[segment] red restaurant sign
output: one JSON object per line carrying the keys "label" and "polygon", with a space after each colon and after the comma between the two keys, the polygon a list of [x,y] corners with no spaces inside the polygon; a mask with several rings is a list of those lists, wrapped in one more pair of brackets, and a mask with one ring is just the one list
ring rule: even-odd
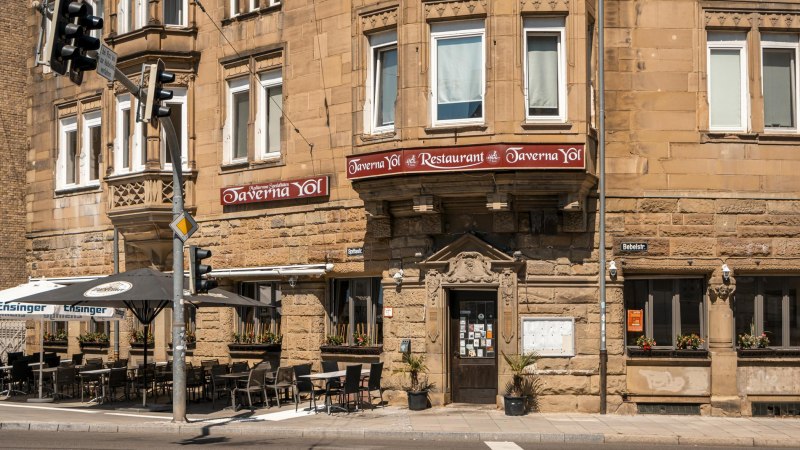
{"label": "red restaurant sign", "polygon": [[221,205],[233,205],[294,199],[327,196],[329,192],[329,176],[318,177],[241,186],[236,186],[221,188]]}
{"label": "red restaurant sign", "polygon": [[560,145],[556,144],[493,144],[476,146],[394,150],[376,153],[348,156],[347,161],[347,171],[348,179],[356,179],[413,173],[447,172],[452,171],[543,169],[585,169],[585,144]]}

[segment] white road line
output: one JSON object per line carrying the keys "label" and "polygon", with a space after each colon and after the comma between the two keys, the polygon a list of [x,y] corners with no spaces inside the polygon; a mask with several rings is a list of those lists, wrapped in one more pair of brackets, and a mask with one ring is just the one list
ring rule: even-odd
{"label": "white road line", "polygon": [[253,415],[252,419],[267,421],[280,421],[289,419],[299,417],[310,415],[315,413],[313,411],[305,410],[301,410],[296,412],[292,410],[279,411],[281,412],[270,413],[254,416]]}
{"label": "white road line", "polygon": [[21,408],[36,409],[57,411],[70,412],[76,412],[80,413],[93,414],[99,413],[102,411],[93,410],[89,410],[75,409],[55,407],[38,406],[28,405],[14,404],[0,403],[0,406]]}
{"label": "white road line", "polygon": [[513,442],[505,441],[502,442],[498,441],[487,441],[483,442],[492,450],[522,450],[522,448]]}
{"label": "white road line", "polygon": [[172,420],[172,417],[166,416],[143,415],[136,414],[120,413],[116,413],[106,412],[105,414],[109,415],[120,416],[132,417],[145,418],[161,419],[168,420]]}

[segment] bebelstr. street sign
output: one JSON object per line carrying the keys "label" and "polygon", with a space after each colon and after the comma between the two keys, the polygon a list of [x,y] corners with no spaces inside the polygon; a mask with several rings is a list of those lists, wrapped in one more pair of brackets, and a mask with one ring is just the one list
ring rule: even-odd
{"label": "bebelstr. street sign", "polygon": [[182,212],[174,221],[170,223],[170,227],[179,238],[184,242],[200,228],[191,215],[186,212]]}
{"label": "bebelstr. street sign", "polygon": [[117,59],[117,54],[103,43],[97,53],[97,73],[103,77],[110,81],[114,81],[115,77],[115,70]]}

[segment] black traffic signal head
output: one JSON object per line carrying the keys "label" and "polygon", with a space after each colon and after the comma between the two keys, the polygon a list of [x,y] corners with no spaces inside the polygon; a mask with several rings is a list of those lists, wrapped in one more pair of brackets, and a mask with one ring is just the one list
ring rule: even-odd
{"label": "black traffic signal head", "polygon": [[190,291],[192,294],[208,292],[211,289],[215,288],[219,285],[216,280],[204,279],[202,276],[212,271],[211,265],[202,264],[202,260],[212,256],[212,251],[192,245],[189,250],[190,258],[190,281],[189,279]]}
{"label": "black traffic signal head", "polygon": [[80,0],[55,0],[52,20],[48,30],[47,45],[47,52],[51,68],[54,72],[64,75],[68,72],[71,80],[78,85],[82,84],[83,71],[96,69],[97,63],[95,58],[86,53],[100,48],[100,40],[90,35],[93,30],[103,29],[103,19],[93,15],[94,11],[91,5]]}
{"label": "black traffic signal head", "polygon": [[174,73],[166,72],[164,62],[159,60],[157,64],[150,64],[150,71],[143,120],[148,121],[160,117],[166,117],[170,115],[170,110],[168,106],[162,105],[162,101],[173,99],[173,91],[164,89],[164,84],[174,82],[175,78]]}

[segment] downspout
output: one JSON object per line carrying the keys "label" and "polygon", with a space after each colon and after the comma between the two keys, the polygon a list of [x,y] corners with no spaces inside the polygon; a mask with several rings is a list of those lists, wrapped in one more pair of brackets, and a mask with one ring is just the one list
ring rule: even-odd
{"label": "downspout", "polygon": [[[119,274],[119,234],[118,229],[114,226],[113,233],[113,274]],[[120,321],[116,321],[114,328],[114,336],[113,357],[115,361],[119,360],[120,352],[119,353],[120,335]]]}
{"label": "downspout", "polygon": [[605,170],[605,112],[604,67],[604,0],[598,0],[598,78],[599,128],[598,132],[599,136],[599,188],[599,255],[600,261],[599,276],[600,316],[599,383],[600,397],[600,414],[607,414],[607,358],[606,333],[606,270],[607,266],[606,255],[606,219],[605,215],[606,203]]}

